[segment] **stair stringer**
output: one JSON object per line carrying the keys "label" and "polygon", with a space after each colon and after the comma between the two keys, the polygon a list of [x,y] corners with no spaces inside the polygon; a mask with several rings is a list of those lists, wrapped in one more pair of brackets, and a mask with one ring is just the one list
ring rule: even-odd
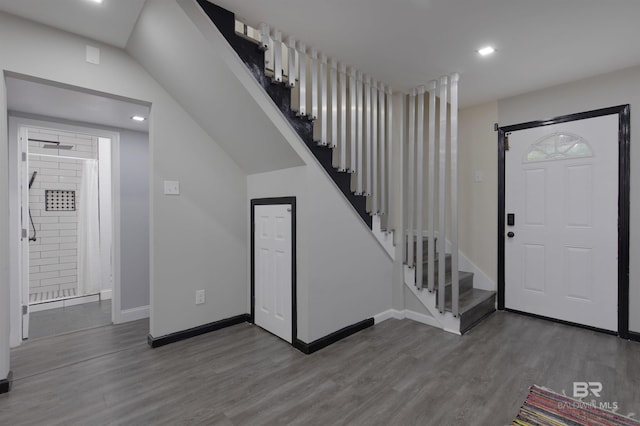
{"label": "stair stringer", "polygon": [[[200,33],[209,43],[217,55],[229,68],[273,124],[304,162],[307,166],[313,164],[323,171],[327,179],[334,183],[332,178],[322,166],[292,126],[287,120],[280,109],[270,97],[217,28],[195,0],[177,0],[178,4]],[[363,226],[367,227],[375,239],[391,259],[395,260],[394,232],[383,232],[380,228],[379,217],[374,215],[373,220],[378,223],[370,229],[366,223],[361,220]],[[341,194],[344,202],[348,204],[355,215],[359,216],[347,198],[336,186],[336,190]]]}
{"label": "stair stringer", "polygon": [[460,317],[454,317],[451,312],[440,313],[436,306],[436,292],[430,292],[424,289],[420,290],[415,286],[415,269],[404,264],[404,283],[412,292],[416,297],[425,307],[433,317],[437,323],[438,327],[453,334],[461,335],[460,328]]}

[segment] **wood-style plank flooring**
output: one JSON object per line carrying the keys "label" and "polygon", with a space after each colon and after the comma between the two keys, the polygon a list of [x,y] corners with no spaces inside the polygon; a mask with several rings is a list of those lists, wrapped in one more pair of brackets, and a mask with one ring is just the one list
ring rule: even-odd
{"label": "wood-style plank flooring", "polygon": [[354,335],[312,355],[304,355],[276,337],[252,325],[242,324],[156,349],[146,346],[147,321],[93,329],[31,342],[11,352],[15,380],[12,392],[0,396],[0,425],[291,425],[506,425],[514,418],[532,383],[571,395],[574,381],[602,381],[603,390],[600,401],[616,402],[624,415],[633,412],[640,418],[640,345],[612,336],[509,313],[497,312],[462,338],[409,320],[389,320]]}
{"label": "wood-style plank flooring", "polygon": [[30,313],[29,332],[29,339],[53,336],[74,331],[108,325],[111,324],[111,300],[103,300],[59,308],[38,311]]}

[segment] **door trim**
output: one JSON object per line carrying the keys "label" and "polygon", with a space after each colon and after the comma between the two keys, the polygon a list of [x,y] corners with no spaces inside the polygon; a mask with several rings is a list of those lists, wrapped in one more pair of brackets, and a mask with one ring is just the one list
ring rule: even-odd
{"label": "door trim", "polygon": [[[112,300],[111,319],[114,324],[121,322],[120,244],[120,133],[94,126],[90,123],[57,121],[51,117],[13,113],[7,115],[8,122],[9,142],[15,141],[20,127],[53,129],[68,132],[84,133],[111,140],[111,189],[112,251],[111,273],[113,278],[112,285]],[[16,297],[20,294],[22,283],[17,271],[22,267],[13,255],[10,259],[10,278],[9,282],[10,296],[10,347],[19,347],[23,343],[21,329],[22,320],[18,307],[20,302]],[[20,229],[19,217],[20,203],[16,196],[19,192],[20,177],[17,173],[20,159],[17,144],[9,143],[9,154],[10,170],[9,185],[15,192],[10,191],[9,207],[10,211],[10,222],[16,230]],[[16,234],[12,234],[9,242],[13,248],[12,253],[21,249],[21,243]]]}
{"label": "door trim", "polygon": [[618,114],[619,122],[618,142],[619,146],[619,170],[618,183],[619,187],[618,208],[618,334],[621,338],[629,339],[629,232],[630,210],[630,106],[627,104],[562,116],[546,120],[533,121],[508,126],[498,127],[498,244],[498,310],[505,310],[505,183],[505,136],[510,132],[532,128],[609,115]]}
{"label": "door trim", "polygon": [[278,205],[287,204],[291,206],[291,236],[292,240],[291,249],[291,280],[292,326],[292,342],[297,341],[297,290],[296,229],[296,196],[289,197],[281,197],[250,199],[250,232],[251,236],[250,249],[250,289],[251,293],[250,310],[250,322],[255,325],[255,206],[260,205]]}

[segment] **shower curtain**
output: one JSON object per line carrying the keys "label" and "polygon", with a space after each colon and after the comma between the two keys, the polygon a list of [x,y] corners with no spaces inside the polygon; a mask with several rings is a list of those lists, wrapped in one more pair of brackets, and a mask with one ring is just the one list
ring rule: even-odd
{"label": "shower curtain", "polygon": [[98,160],[84,160],[79,196],[78,217],[78,285],[79,295],[95,294],[99,292],[101,288],[100,278],[101,274],[100,245],[99,212]]}

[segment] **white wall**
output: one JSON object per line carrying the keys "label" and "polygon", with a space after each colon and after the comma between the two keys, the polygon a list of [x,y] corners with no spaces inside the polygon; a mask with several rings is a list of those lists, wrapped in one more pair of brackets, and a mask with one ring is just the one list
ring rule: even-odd
{"label": "white wall", "polygon": [[[497,102],[492,102],[460,110],[459,115],[459,249],[481,269],[493,282],[494,288],[497,281],[497,135],[493,128],[498,119]],[[476,183],[475,178],[476,173],[480,173],[482,181]]]}
{"label": "white wall", "polygon": [[147,133],[120,130],[120,242],[121,248],[120,271],[121,310],[128,310],[149,305],[150,298],[149,267],[149,137]]}
{"label": "white wall", "polygon": [[309,199],[307,207],[309,211],[309,224],[312,233],[309,237],[309,332],[308,341],[315,340],[348,325],[355,323],[391,308],[392,304],[392,280],[393,262],[371,232],[351,206],[319,167],[308,167],[307,176]]}
{"label": "white wall", "polygon": [[204,38],[176,1],[147,1],[126,50],[149,71],[151,75],[181,104],[193,119],[233,158],[243,171],[249,174],[298,166],[304,164],[295,152],[281,137],[274,125],[243,88],[237,77],[227,66],[221,53],[225,53],[240,65],[246,68],[226,41],[221,36],[211,21],[193,0],[186,1],[204,21],[204,28],[209,32],[216,34],[215,43]]}
{"label": "white wall", "polygon": [[631,68],[522,95],[498,101],[499,124],[503,126],[607,107],[625,104],[631,104],[631,195],[630,256],[630,327],[632,331],[640,332],[640,227],[633,219],[640,210],[640,186],[633,184],[640,180],[640,150],[634,144],[634,135],[640,134],[640,121],[637,115],[640,111],[640,67]]}
{"label": "white wall", "polygon": [[[150,121],[151,253],[151,335],[159,336],[246,312],[246,225],[243,214],[246,200],[245,175],[231,158],[210,138],[148,73],[124,51],[0,13],[0,69],[145,102],[152,104]],[[4,172],[0,178],[0,266],[0,312],[3,317],[8,314],[7,245],[7,178]],[[0,376],[6,373],[8,365],[8,321],[0,321]],[[161,192],[163,179],[181,180],[182,196],[164,197]],[[84,61],[86,43],[101,47],[101,64],[97,66]],[[0,120],[0,161],[6,165],[7,137],[6,120]],[[195,307],[194,290],[205,288],[209,296],[207,304]],[[0,116],[6,116],[6,90],[2,84]]]}
{"label": "white wall", "polygon": [[393,263],[371,232],[325,173],[315,161],[309,158],[310,165],[247,176],[247,199],[272,197],[297,196],[297,284],[298,338],[305,342],[311,342],[344,327],[358,322],[391,308],[392,304],[392,291],[391,282]]}

